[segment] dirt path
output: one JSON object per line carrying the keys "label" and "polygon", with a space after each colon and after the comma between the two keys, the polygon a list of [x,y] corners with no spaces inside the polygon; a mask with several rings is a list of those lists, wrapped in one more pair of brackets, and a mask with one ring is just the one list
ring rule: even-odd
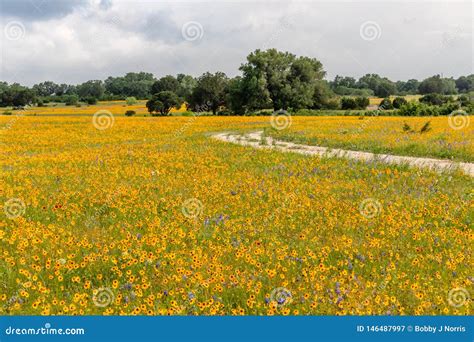
{"label": "dirt path", "polygon": [[301,154],[343,158],[370,161],[377,161],[392,164],[406,164],[417,167],[433,169],[438,171],[458,169],[471,176],[474,176],[474,163],[454,162],[453,161],[419,157],[400,156],[384,154],[378,154],[367,152],[344,150],[340,149],[306,145],[276,140],[270,137],[263,137],[263,131],[259,131],[242,135],[243,134],[229,133],[227,132],[215,134],[212,137],[218,140],[261,149],[274,149],[279,151],[299,153]]}

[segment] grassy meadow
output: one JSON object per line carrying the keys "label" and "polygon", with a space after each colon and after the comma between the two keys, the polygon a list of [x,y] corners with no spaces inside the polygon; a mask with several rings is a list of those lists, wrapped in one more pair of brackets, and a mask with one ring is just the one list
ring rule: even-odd
{"label": "grassy meadow", "polygon": [[[442,173],[372,162],[368,163],[334,158],[319,158],[239,146],[217,141],[209,137],[212,132],[266,130],[280,138],[347,148],[449,158],[473,161],[472,128],[462,131],[450,130],[445,118],[395,118],[295,117],[287,130],[270,132],[270,117],[125,117],[117,115],[96,121],[90,116],[14,116],[0,116],[1,170],[0,202],[4,204],[0,222],[0,314],[5,315],[250,315],[409,315],[472,314],[472,305],[453,305],[452,290],[472,289],[473,203],[472,178],[457,172]],[[426,133],[402,133],[403,121],[418,129],[426,120],[431,120],[432,130]],[[110,112],[121,114],[122,104],[111,104]],[[86,108],[74,108],[75,113],[87,114]]]}
{"label": "grassy meadow", "polygon": [[[470,116],[459,116],[459,122],[454,118],[444,116],[434,117],[366,117],[346,116],[348,117],[309,117],[302,119],[297,118],[292,121],[292,125],[286,129],[280,131],[268,129],[266,133],[279,139],[299,143],[329,147],[408,156],[429,157],[469,162],[474,162],[474,126],[468,123],[474,118]],[[426,124],[427,128],[423,129]]]}

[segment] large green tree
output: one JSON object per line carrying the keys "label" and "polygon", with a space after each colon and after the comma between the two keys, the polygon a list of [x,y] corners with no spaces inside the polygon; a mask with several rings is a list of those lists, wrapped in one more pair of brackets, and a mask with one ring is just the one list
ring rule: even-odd
{"label": "large green tree", "polygon": [[331,86],[334,88],[339,87],[356,88],[356,79],[352,77],[345,77],[338,75],[335,76],[333,83],[332,81]]}
{"label": "large green tree", "polygon": [[196,80],[197,82],[191,97],[191,106],[196,110],[202,109],[211,110],[215,116],[219,107],[225,104],[228,79],[224,72],[217,72],[213,74],[206,72]]}
{"label": "large green tree", "polygon": [[108,94],[115,95],[125,98],[126,97],[135,97],[141,99],[148,98],[151,94],[151,88],[154,82],[156,81],[152,73],[140,72],[137,73],[131,72],[121,77],[109,77],[104,81],[105,88]]}
{"label": "large green tree", "polygon": [[9,85],[5,82],[0,82],[0,107],[9,106],[23,106],[33,104],[36,98],[34,90],[16,83]]}
{"label": "large green tree", "polygon": [[367,88],[373,91],[375,96],[382,97],[386,97],[395,94],[397,91],[396,85],[386,77],[382,77],[377,74],[366,74],[358,80],[357,84],[359,88]]}
{"label": "large green tree", "polygon": [[159,114],[163,116],[168,115],[171,109],[174,108],[178,109],[182,102],[182,101],[174,92],[168,91],[163,91],[153,95],[151,99],[147,101],[146,106],[149,112],[153,115]]}
{"label": "large green tree", "polygon": [[77,93],[81,99],[85,99],[91,97],[91,98],[100,99],[104,93],[105,89],[102,81],[100,80],[91,80],[86,82],[85,82],[77,86]]}
{"label": "large green tree", "polygon": [[249,102],[247,98],[247,93],[244,88],[244,83],[242,77],[238,76],[237,77],[230,79],[227,85],[226,92],[226,103],[230,110],[237,115],[241,115],[245,114],[248,109],[248,104]]}
{"label": "large green tree", "polygon": [[46,81],[34,85],[32,88],[36,93],[39,96],[49,96],[57,94],[58,90],[61,89],[59,85],[51,81]]}
{"label": "large green tree", "polygon": [[247,62],[240,67],[243,74],[240,94],[246,98],[249,109],[266,108],[269,104],[274,110],[291,108],[296,109],[313,105],[315,87],[318,85],[317,81],[322,79],[326,73],[323,70],[322,65],[317,59],[306,57],[298,57],[288,52],[282,52],[275,49],[270,49],[265,51],[257,50],[247,57]]}
{"label": "large green tree", "polygon": [[153,84],[151,90],[153,94],[154,94],[165,91],[169,91],[173,92],[177,94],[179,90],[179,86],[180,86],[178,81],[175,77],[171,75],[167,75],[159,79],[155,82]]}
{"label": "large green tree", "polygon": [[407,81],[397,81],[396,83],[397,93],[400,94],[405,95],[412,94],[417,94],[420,82],[418,80],[414,79],[410,79]]}
{"label": "large green tree", "polygon": [[460,92],[467,92],[474,91],[474,74],[471,74],[471,75],[459,77],[455,82],[457,90]]}
{"label": "large green tree", "polygon": [[434,93],[443,94],[447,95],[456,93],[456,84],[453,78],[443,78],[439,75],[435,75],[430,77],[429,77],[422,81],[419,86],[419,90],[420,94],[425,94]]}
{"label": "large green tree", "polygon": [[176,78],[179,84],[179,86],[177,91],[177,95],[187,102],[191,102],[191,98],[193,91],[197,84],[197,80],[193,77],[191,75],[179,74],[178,73],[177,78]]}

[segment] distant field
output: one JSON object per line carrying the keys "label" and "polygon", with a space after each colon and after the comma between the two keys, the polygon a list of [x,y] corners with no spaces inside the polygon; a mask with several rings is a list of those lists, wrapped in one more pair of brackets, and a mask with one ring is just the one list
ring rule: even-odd
{"label": "distant field", "polygon": [[[40,107],[28,107],[23,110],[0,109],[0,114],[5,111],[11,111],[14,116],[15,114],[28,115],[92,115],[100,110],[105,110],[110,112],[115,115],[124,115],[127,110],[131,110],[135,111],[137,115],[149,115],[146,105],[146,101],[142,100],[133,105],[127,105],[125,101],[106,101],[100,102],[95,105],[80,104],[82,106],[67,106],[61,103],[55,104],[48,104],[48,106]],[[178,110],[172,108],[171,113],[185,112],[186,108],[184,105]]]}
{"label": "distant field", "polygon": [[[210,132],[259,130],[270,127],[270,117],[131,117],[104,117],[96,122],[90,117],[1,117],[0,200],[3,206],[0,223],[0,314],[83,315],[87,314],[178,315],[320,315],[375,314],[408,315],[471,314],[471,306],[452,306],[452,292],[471,287],[473,234],[472,179],[459,173],[438,173],[398,166],[305,156],[232,145],[209,138]],[[282,131],[279,136],[322,139],[349,147],[351,136],[358,146],[383,146],[394,149],[403,142],[404,133],[399,132],[402,119],[375,118],[373,122],[347,118],[294,118],[289,132]],[[425,135],[413,134],[415,143],[427,148],[443,136],[455,151],[472,152],[472,145],[463,150],[459,140],[465,133],[451,134],[442,118],[433,119],[433,132]],[[361,137],[351,131],[366,124]],[[419,129],[424,119],[408,121]],[[387,139],[385,145],[377,139],[377,132]]]}
{"label": "distant field", "polygon": [[[383,98],[374,97],[370,97],[369,99],[369,103],[371,106],[374,105],[379,105],[383,99]],[[403,96],[400,97],[404,97],[407,101],[414,101],[419,99],[422,95],[407,95]],[[391,101],[392,100],[399,96],[390,96]]]}
{"label": "distant field", "polygon": [[[411,156],[424,156],[474,162],[474,117],[466,116],[458,120],[464,120],[465,126],[454,130],[449,124],[451,118],[447,117],[366,117],[362,119],[355,117],[308,117],[302,118],[294,117],[290,127],[281,131],[267,130],[267,134],[284,140],[313,145],[383,153]],[[420,129],[428,122],[430,122],[429,131],[421,134]],[[406,123],[413,131],[403,131]]]}

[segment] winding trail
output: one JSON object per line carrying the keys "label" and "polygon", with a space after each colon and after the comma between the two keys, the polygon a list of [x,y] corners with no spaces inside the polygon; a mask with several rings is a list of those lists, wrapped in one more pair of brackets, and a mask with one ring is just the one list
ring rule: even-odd
{"label": "winding trail", "polygon": [[228,142],[245,146],[250,146],[259,149],[272,149],[284,152],[290,152],[308,155],[343,158],[367,161],[374,161],[392,164],[405,164],[416,167],[432,169],[436,171],[442,171],[459,169],[468,175],[474,178],[474,163],[457,162],[431,158],[400,156],[385,154],[377,154],[368,152],[345,150],[341,149],[299,144],[277,140],[270,137],[263,137],[263,131],[251,132],[253,133],[242,134],[225,132],[212,135],[213,138],[221,141]]}

